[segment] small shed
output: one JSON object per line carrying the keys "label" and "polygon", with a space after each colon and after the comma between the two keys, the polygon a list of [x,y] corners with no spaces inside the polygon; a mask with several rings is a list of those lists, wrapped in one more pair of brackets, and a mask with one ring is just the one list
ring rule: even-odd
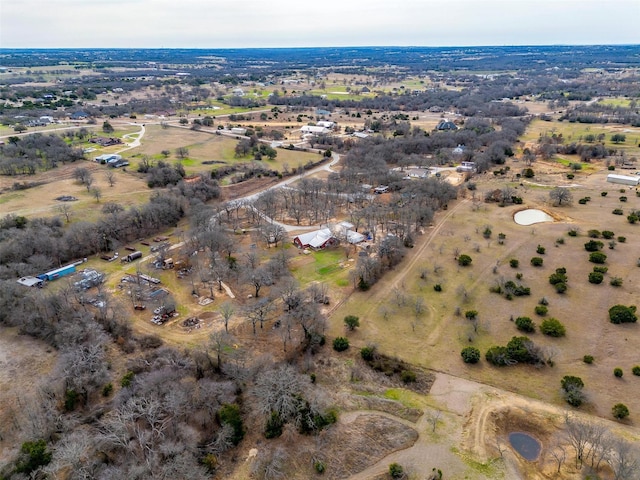
{"label": "small shed", "polygon": [[136,251],[129,254],[122,259],[121,262],[125,262],[129,263],[137,259],[142,258],[142,252],[138,251]]}
{"label": "small shed", "polygon": [[31,276],[26,276],[28,277],[23,277],[16,281],[20,284],[29,287],[36,287],[41,288],[43,285],[43,281],[42,279]]}
{"label": "small shed", "polygon": [[640,181],[640,177],[614,174],[609,174],[607,177],[607,182],[612,183],[633,186],[638,186]]}
{"label": "small shed", "polygon": [[238,127],[235,127],[231,128],[231,133],[237,135],[246,135],[247,130],[246,128]]}

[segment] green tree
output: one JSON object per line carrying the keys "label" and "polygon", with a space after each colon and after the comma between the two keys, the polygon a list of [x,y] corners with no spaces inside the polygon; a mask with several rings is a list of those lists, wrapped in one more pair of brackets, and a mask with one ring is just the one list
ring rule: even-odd
{"label": "green tree", "polygon": [[626,141],[626,135],[620,133],[616,133],[611,136],[611,141],[616,144],[623,143]]}
{"label": "green tree", "polygon": [[359,319],[359,317],[352,315],[348,315],[344,317],[344,323],[347,328],[351,331],[360,326]]}
{"label": "green tree", "polygon": [[539,267],[543,265],[543,259],[540,257],[532,257],[530,261],[531,265],[537,267]]}
{"label": "green tree", "polygon": [[579,407],[583,402],[585,398],[583,391],[584,383],[580,377],[572,376],[564,376],[561,381],[561,385],[563,392],[564,397],[567,402],[571,405],[575,407]]}
{"label": "green tree", "polygon": [[596,252],[603,248],[604,247],[604,243],[600,241],[595,240],[591,240],[587,242],[584,245],[585,250],[589,252]]}
{"label": "green tree", "polygon": [[467,266],[471,264],[472,263],[472,259],[469,255],[463,254],[459,256],[457,260],[459,265],[462,266]]}
{"label": "green tree", "polygon": [[243,438],[245,433],[244,430],[243,423],[240,411],[240,407],[236,404],[224,404],[218,412],[217,417],[220,425],[229,425],[233,428],[233,433],[231,440],[234,445],[238,445]]}
{"label": "green tree", "polygon": [[555,318],[551,317],[542,321],[540,325],[540,331],[544,334],[553,337],[561,337],[566,334],[566,330],[564,326],[560,321]]}
{"label": "green tree", "polygon": [[389,475],[390,475],[392,479],[400,479],[404,477],[404,470],[402,466],[397,463],[393,463],[389,465]]}
{"label": "green tree", "polygon": [[53,454],[47,450],[46,440],[40,439],[41,440],[24,442],[21,447],[21,454],[19,459],[16,464],[16,472],[28,475],[42,466],[44,466],[50,463]]}
{"label": "green tree", "polygon": [[109,121],[104,121],[103,124],[102,129],[104,133],[109,134],[113,133],[114,131],[114,127],[111,125]]}
{"label": "green tree", "polygon": [[589,261],[593,263],[599,264],[603,264],[606,262],[607,256],[607,255],[601,252],[591,252],[589,256]]}
{"label": "green tree", "polygon": [[598,272],[590,272],[588,275],[588,281],[593,284],[601,284],[604,278],[603,274]]}
{"label": "green tree", "polygon": [[629,323],[635,323],[637,320],[636,310],[636,306],[633,305],[628,307],[623,305],[615,305],[609,309],[609,314],[610,322],[614,324]]}
{"label": "green tree", "polygon": [[618,403],[613,406],[612,410],[612,414],[616,419],[620,420],[625,418],[630,415],[629,414],[629,410],[627,406],[621,403]]}
{"label": "green tree", "polygon": [[518,317],[515,321],[516,326],[518,330],[528,333],[532,333],[535,332],[535,324],[530,317]]}
{"label": "green tree", "polygon": [[333,347],[335,351],[341,352],[348,349],[349,347],[349,342],[347,338],[343,337],[338,337],[334,339],[333,343]]}
{"label": "green tree", "polygon": [[481,355],[480,350],[475,347],[469,346],[462,349],[461,354],[464,362],[472,364],[478,363]]}
{"label": "green tree", "polygon": [[623,371],[621,368],[617,367],[613,369],[613,372],[615,377],[618,378],[622,378],[623,376]]}

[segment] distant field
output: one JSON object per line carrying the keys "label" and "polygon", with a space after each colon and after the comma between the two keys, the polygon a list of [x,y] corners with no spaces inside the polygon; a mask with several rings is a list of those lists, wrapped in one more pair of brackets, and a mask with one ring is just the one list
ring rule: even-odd
{"label": "distant field", "polygon": [[[530,142],[536,142],[541,135],[562,134],[565,140],[565,144],[573,142],[580,143],[587,143],[584,139],[585,135],[590,134],[594,135],[603,134],[605,135],[604,143],[607,148],[626,151],[627,155],[640,155],[640,148],[638,144],[640,141],[640,128],[634,128],[617,124],[587,124],[563,122],[554,121],[550,122],[539,120],[534,120],[530,124],[525,133],[521,138],[521,141]],[[625,134],[626,138],[624,143],[615,144],[611,140],[611,136],[617,133]]]}

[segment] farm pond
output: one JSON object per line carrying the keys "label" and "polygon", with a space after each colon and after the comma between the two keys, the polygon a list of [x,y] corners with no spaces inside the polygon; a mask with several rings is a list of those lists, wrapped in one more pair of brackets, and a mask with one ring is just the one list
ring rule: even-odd
{"label": "farm pond", "polygon": [[517,212],[513,217],[516,224],[526,226],[539,223],[552,222],[554,221],[553,217],[541,210],[535,209],[527,209]]}

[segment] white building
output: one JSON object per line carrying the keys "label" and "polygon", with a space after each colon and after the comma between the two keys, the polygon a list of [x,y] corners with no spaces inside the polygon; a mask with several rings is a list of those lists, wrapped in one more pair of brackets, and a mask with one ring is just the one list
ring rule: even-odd
{"label": "white building", "polygon": [[632,186],[637,186],[640,182],[640,177],[622,175],[612,174],[607,175],[607,182]]}
{"label": "white building", "polygon": [[303,134],[326,134],[330,132],[328,128],[320,126],[315,126],[305,125],[300,129]]}
{"label": "white building", "polygon": [[324,127],[329,129],[333,129],[335,125],[335,122],[329,121],[318,121],[315,126]]}

